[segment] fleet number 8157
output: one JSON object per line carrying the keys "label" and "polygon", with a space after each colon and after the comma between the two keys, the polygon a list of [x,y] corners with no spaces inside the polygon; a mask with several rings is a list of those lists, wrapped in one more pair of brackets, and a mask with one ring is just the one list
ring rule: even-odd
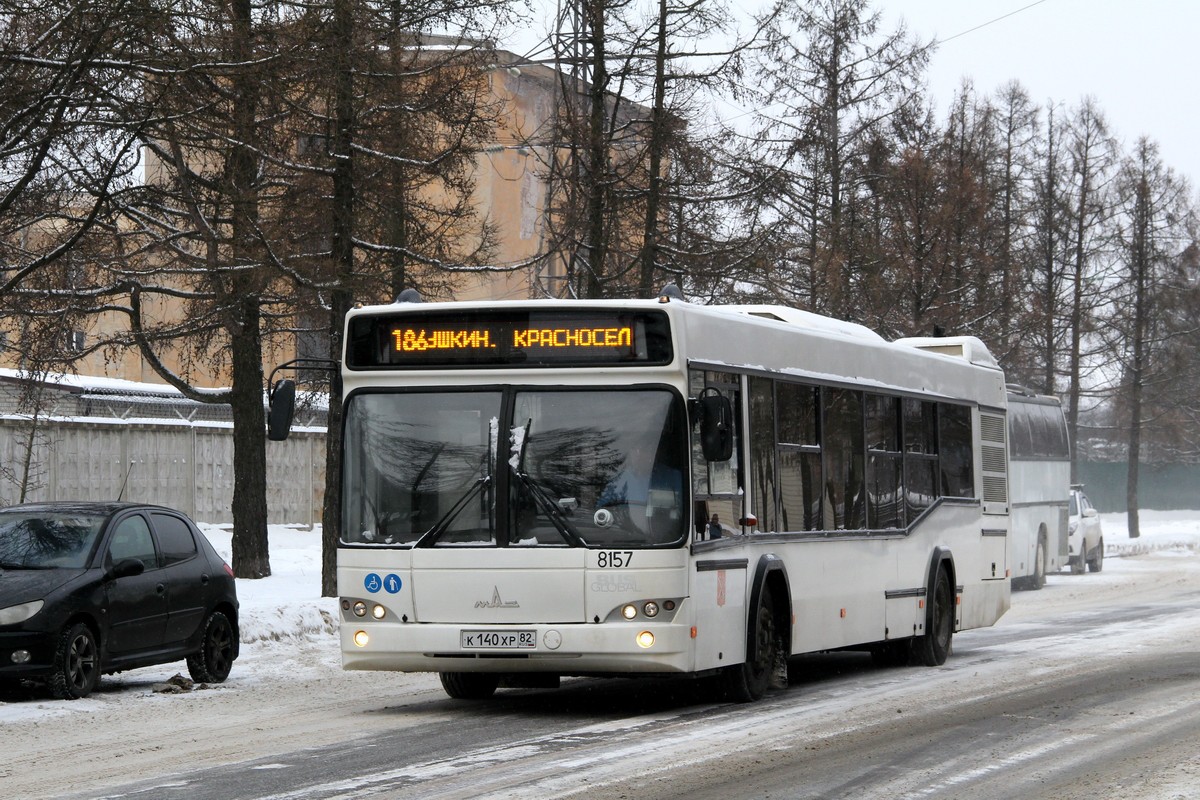
{"label": "fleet number 8157", "polygon": [[598,568],[623,568],[631,566],[632,555],[632,551],[599,551],[597,563]]}

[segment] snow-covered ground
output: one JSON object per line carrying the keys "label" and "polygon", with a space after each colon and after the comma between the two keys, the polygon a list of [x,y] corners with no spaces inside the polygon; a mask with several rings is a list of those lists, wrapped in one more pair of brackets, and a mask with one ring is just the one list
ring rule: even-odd
{"label": "snow-covered ground", "polygon": [[[318,679],[340,672],[336,599],[320,597],[320,531],[286,526],[272,526],[269,532],[272,575],[264,580],[239,580],[237,586],[241,610],[241,653],[230,678],[243,686],[286,680]],[[1122,558],[1150,553],[1193,555],[1200,550],[1200,511],[1147,511],[1140,514],[1141,537],[1129,538],[1126,514],[1101,514],[1106,550],[1103,573],[1086,577],[1088,581],[1116,580],[1123,572],[1139,570],[1136,559]],[[0,725],[32,721],[48,716],[97,711],[117,711],[118,704],[135,702],[179,672],[186,676],[186,666],[180,662],[104,678],[103,684],[130,684],[119,691],[102,691],[82,701],[64,702],[38,697],[0,703]],[[200,525],[223,558],[229,559],[231,532],[226,526]],[[1064,573],[1049,576],[1050,584],[1073,579]]]}

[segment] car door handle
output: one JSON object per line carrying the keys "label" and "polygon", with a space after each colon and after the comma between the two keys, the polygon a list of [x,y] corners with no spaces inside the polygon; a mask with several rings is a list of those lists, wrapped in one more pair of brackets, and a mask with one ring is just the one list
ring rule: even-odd
{"label": "car door handle", "polygon": [[156,587],[157,593],[161,595],[165,593],[165,584],[159,583]]}
{"label": "car door handle", "polygon": [[207,585],[210,581],[210,576],[207,574],[202,574],[200,580],[203,585]]}

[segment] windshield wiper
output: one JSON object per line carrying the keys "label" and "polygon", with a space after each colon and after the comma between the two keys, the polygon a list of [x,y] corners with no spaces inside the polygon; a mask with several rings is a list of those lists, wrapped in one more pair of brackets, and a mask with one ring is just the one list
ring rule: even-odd
{"label": "windshield wiper", "polygon": [[425,547],[433,545],[440,536],[447,530],[449,526],[462,510],[483,488],[491,483],[491,474],[479,477],[442,517],[425,533],[414,542],[413,547]]}
{"label": "windshield wiper", "polygon": [[530,494],[543,509],[550,521],[569,545],[579,547],[587,546],[582,537],[566,517],[561,508],[550,498],[545,489],[527,474],[515,469],[513,471]]}
{"label": "windshield wiper", "polygon": [[35,564],[30,564],[10,562],[0,562],[0,569],[15,570],[42,570],[55,569],[53,565]]}

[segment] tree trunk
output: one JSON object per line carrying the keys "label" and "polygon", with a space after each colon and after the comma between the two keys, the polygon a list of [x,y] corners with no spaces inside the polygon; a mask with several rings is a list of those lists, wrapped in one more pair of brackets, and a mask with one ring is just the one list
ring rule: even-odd
{"label": "tree trunk", "polygon": [[665,101],[666,78],[665,73],[667,42],[667,0],[659,0],[659,11],[655,68],[654,99],[651,120],[649,175],[649,189],[647,194],[639,286],[639,297],[650,297],[655,290],[654,281],[658,252],[659,209],[662,192],[662,173],[663,151],[667,137],[664,129],[666,124]]}
{"label": "tree trunk", "polygon": [[242,578],[262,578],[270,575],[268,528],[268,511],[266,501],[266,442],[262,387],[263,383],[260,314],[257,297],[249,297],[241,305],[243,317],[240,327],[233,335],[231,343],[232,365],[231,407],[233,420],[233,466],[235,478],[232,505],[233,526],[232,551],[232,567],[236,576]]}
{"label": "tree trunk", "polygon": [[[342,352],[345,315],[351,304],[351,283],[353,278],[355,209],[354,161],[352,147],[355,119],[353,73],[348,54],[352,51],[354,27],[350,0],[337,0],[334,5],[335,41],[343,43],[335,77],[333,154],[335,158],[332,211],[332,261],[337,274],[337,288],[332,292],[330,314],[330,356],[340,368]],[[342,399],[340,378],[336,373],[330,383],[326,444],[326,484],[322,520],[322,596],[332,597],[337,595],[336,557],[340,531],[341,490],[341,443]]]}

